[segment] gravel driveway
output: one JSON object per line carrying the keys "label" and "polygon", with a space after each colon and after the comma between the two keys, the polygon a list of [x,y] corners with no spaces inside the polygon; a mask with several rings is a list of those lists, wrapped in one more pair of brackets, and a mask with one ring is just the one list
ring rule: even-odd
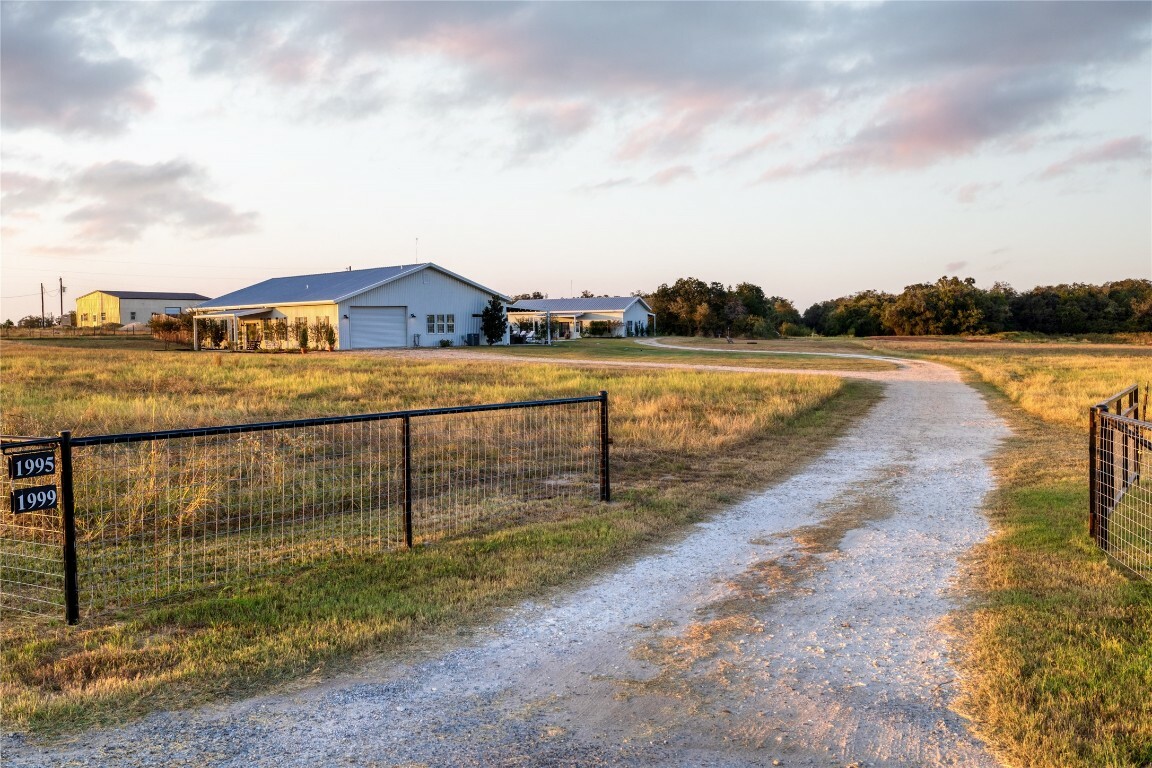
{"label": "gravel driveway", "polygon": [[944,367],[918,362],[891,373],[859,372],[859,377],[887,379],[886,394],[873,411],[808,470],[689,530],[681,541],[549,602],[520,605],[498,623],[451,639],[442,650],[412,661],[380,663],[310,689],[173,713],[159,713],[122,728],[87,733],[46,749],[9,736],[2,741],[4,766],[544,766],[993,766],[997,763],[948,708],[957,684],[940,622],[957,604],[952,588],[959,557],[990,532],[978,508],[993,483],[986,461],[1006,429],[975,392]]}

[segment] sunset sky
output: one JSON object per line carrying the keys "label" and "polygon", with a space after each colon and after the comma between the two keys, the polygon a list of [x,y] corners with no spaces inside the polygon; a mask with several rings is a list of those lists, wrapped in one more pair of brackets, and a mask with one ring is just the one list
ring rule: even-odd
{"label": "sunset sky", "polygon": [[[0,319],[39,313],[41,281],[52,292],[63,277],[67,311],[81,294],[97,289],[194,291],[213,297],[274,276],[431,261],[505,293],[631,293],[688,276],[730,284],[751,281],[799,306],[871,288],[890,291],[953,274],[1017,287],[1152,277],[1152,3],[527,3],[5,3],[0,21],[2,156]],[[46,308],[58,314],[60,300],[51,292]]]}

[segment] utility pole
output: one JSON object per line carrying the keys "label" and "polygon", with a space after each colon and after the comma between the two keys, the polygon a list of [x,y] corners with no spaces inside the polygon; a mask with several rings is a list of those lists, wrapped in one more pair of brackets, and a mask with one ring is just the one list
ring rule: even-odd
{"label": "utility pole", "polygon": [[60,276],[59,281],[60,314],[61,322],[63,324],[64,310],[64,296],[65,288],[62,282],[62,278]]}
{"label": "utility pole", "polygon": [[40,285],[41,301],[41,306],[40,327],[43,328],[45,324],[46,313],[45,312],[45,298],[44,285],[41,281]]}

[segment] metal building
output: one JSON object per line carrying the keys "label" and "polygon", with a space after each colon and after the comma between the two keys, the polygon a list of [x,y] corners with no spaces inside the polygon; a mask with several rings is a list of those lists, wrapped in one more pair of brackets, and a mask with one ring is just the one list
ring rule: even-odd
{"label": "metal building", "polygon": [[277,278],[273,278],[205,302],[194,309],[196,348],[205,347],[205,320],[227,323],[225,346],[235,349],[299,349],[301,326],[308,329],[309,346],[328,346],[322,337],[330,336],[332,349],[354,349],[435,346],[445,340],[452,345],[479,344],[481,339],[481,312],[494,295],[506,303],[509,297],[436,265],[426,263]]}

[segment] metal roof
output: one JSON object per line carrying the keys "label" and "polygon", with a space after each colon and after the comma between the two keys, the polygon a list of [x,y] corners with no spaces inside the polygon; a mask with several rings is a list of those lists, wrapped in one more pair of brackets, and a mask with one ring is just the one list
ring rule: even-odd
{"label": "metal roof", "polygon": [[649,313],[651,309],[641,297],[627,296],[625,297],[561,298],[555,299],[525,299],[516,302],[509,307],[509,311],[531,311],[569,313],[575,312],[622,311],[626,310],[636,302],[640,302]]}
{"label": "metal roof", "polygon": [[335,303],[425,269],[432,269],[471,285],[481,291],[498,296],[503,295],[431,263],[391,266],[327,273],[273,278],[205,302],[196,308],[201,310],[298,304]]}
{"label": "metal roof", "polygon": [[96,293],[102,293],[122,299],[159,300],[204,301],[210,298],[197,293],[159,292],[122,291],[116,290],[96,290],[83,295],[87,296]]}

